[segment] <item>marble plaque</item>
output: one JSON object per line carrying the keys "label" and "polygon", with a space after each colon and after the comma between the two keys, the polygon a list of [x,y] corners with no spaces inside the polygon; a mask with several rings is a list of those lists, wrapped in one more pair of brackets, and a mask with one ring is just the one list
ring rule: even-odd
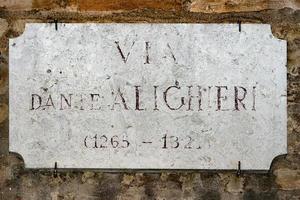
{"label": "marble plaque", "polygon": [[9,96],[10,122],[9,151],[18,153],[23,157],[26,168],[53,168],[56,161],[59,168],[139,169],[236,169],[240,160],[242,170],[267,170],[276,156],[287,153],[287,111],[286,98],[287,79],[286,75],[287,49],[286,41],[280,40],[272,35],[270,25],[258,24],[243,24],[240,31],[238,24],[57,24],[57,31],[54,24],[28,23],[23,34],[9,41]]}

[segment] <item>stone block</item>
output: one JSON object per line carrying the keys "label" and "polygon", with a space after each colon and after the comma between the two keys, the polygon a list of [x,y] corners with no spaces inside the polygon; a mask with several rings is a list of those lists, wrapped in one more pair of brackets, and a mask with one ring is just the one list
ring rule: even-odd
{"label": "stone block", "polygon": [[300,188],[300,171],[298,170],[294,170],[286,168],[282,168],[282,169],[275,170],[274,173],[276,177],[276,182],[280,187],[281,189],[286,190],[299,190]]}
{"label": "stone block", "polygon": [[181,6],[181,1],[179,0],[80,0],[78,1],[79,5],[79,7],[78,5],[80,11],[100,11],[121,10],[125,10],[144,9],[151,9],[172,10],[180,10]]}
{"label": "stone block", "polygon": [[222,0],[218,1],[214,0],[193,0],[190,6],[190,11],[194,12],[215,13],[237,12],[245,12],[258,11],[270,9],[281,9],[287,7],[287,8],[291,8],[297,11],[300,7],[300,2],[297,0]]}

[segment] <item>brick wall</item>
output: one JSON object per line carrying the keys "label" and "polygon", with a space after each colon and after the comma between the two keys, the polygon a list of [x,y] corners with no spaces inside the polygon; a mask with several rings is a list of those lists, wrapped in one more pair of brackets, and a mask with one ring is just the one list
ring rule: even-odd
{"label": "brick wall", "polygon": [[[35,0],[0,0],[0,156],[0,200],[9,200],[14,199],[21,200],[98,199],[129,199],[201,199],[205,200],[216,199],[243,199],[247,200],[258,199],[267,200],[282,199],[293,200],[300,199],[300,9],[300,0],[172,0]],[[8,153],[8,39],[22,34],[26,22],[51,22],[55,19],[61,22],[139,22],[158,23],[163,22],[186,23],[236,23],[240,21],[244,23],[268,23],[272,25],[273,34],[277,37],[288,41],[288,155],[278,157],[274,160],[269,173],[254,173],[250,171],[243,173],[241,177],[237,177],[233,171],[177,171],[151,172],[137,172],[131,171],[113,172],[78,170],[60,171],[57,178],[48,170],[24,170],[23,160],[17,155]]]}

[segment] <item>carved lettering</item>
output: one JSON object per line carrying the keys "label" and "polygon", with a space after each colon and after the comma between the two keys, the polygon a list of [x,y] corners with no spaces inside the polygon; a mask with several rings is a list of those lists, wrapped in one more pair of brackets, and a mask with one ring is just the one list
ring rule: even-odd
{"label": "carved lettering", "polygon": [[[31,106],[30,110],[36,110],[40,108],[42,104],[42,97],[40,95],[36,94],[32,94],[31,97]],[[38,101],[38,106],[36,106],[35,102],[36,104],[36,97]]]}
{"label": "carved lettering", "polygon": [[140,108],[140,93],[139,88],[142,86],[135,86],[136,96],[136,106],[135,110],[140,110],[138,111],[146,110],[144,108]]}
{"label": "carved lettering", "polygon": [[[115,96],[113,104],[111,110],[114,110],[115,109],[115,105],[121,105],[121,104],[123,105],[125,110],[129,110],[128,106],[127,105],[123,94],[120,89],[119,87],[117,90],[117,92],[118,93],[114,94],[114,92],[112,92],[112,95],[115,95]],[[120,100],[121,98],[121,102],[119,102],[117,101],[119,96]]]}
{"label": "carved lettering", "polygon": [[69,110],[71,107],[72,98],[72,94],[69,94],[69,98],[68,100],[64,94],[59,95],[61,96],[61,99],[60,110],[64,110],[63,102],[65,102],[65,105],[66,103]]}
{"label": "carved lettering", "polygon": [[[126,55],[126,57],[122,50],[119,44],[119,41],[115,41],[115,43],[117,46],[118,52],[119,52],[124,63],[126,64],[130,54],[130,50]],[[130,49],[131,50],[135,43],[135,41],[133,41],[133,42]]]}
{"label": "carved lettering", "polygon": [[[246,106],[245,105],[242,101],[245,99],[247,92],[246,88],[240,86],[236,86],[234,87],[235,95],[235,110],[239,111],[240,109],[239,110],[239,105],[240,103],[245,110],[246,110]],[[238,97],[240,96],[239,93],[239,88],[243,90],[243,92],[242,97]]]}
{"label": "carved lettering", "polygon": [[222,88],[226,90],[229,88],[226,86],[216,86],[217,90],[217,111],[223,110],[223,111],[228,109],[222,109],[221,106],[221,101],[222,99],[225,100],[227,99],[227,97],[222,95],[221,92]]}
{"label": "carved lettering", "polygon": [[[240,86],[228,86],[224,85],[220,86],[207,86],[195,85],[179,86],[179,82],[177,80],[174,85],[164,86],[160,86],[156,85],[147,87],[139,85],[121,88],[119,87],[115,90],[111,89],[110,95],[108,94],[100,95],[104,91],[96,91],[93,93],[82,93],[78,94],[74,93],[60,94],[50,93],[52,94],[44,94],[33,93],[30,97],[30,110],[46,110],[47,108],[56,109],[63,111],[67,109],[89,110],[104,111],[108,109],[113,110],[133,110],[129,108],[134,108],[135,111],[145,112],[148,110],[161,111],[159,110],[182,111],[198,112],[213,111],[239,111],[246,110],[247,107],[251,108],[251,111],[256,111],[256,86],[248,87]],[[144,93],[145,88],[152,88],[153,92],[152,93],[146,92]],[[249,90],[252,95],[246,95]],[[144,103],[143,99],[148,99]]]}
{"label": "carved lettering", "polygon": [[146,60],[144,64],[150,64],[149,52],[150,46],[150,42],[145,42],[146,48]]}
{"label": "carved lettering", "polygon": [[179,90],[182,88],[178,86],[180,84],[176,81],[174,86],[171,86],[166,89],[164,93],[164,100],[167,106],[170,110],[179,110],[184,104],[184,97],[181,97],[181,101],[180,105],[176,108],[177,107],[172,107],[169,103],[167,99],[167,97],[169,90],[173,88]]}

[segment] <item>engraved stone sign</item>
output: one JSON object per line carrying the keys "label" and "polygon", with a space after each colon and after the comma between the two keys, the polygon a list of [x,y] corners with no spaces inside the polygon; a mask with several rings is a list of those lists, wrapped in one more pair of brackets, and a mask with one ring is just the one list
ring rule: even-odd
{"label": "engraved stone sign", "polygon": [[272,36],[270,25],[254,24],[243,24],[240,30],[237,24],[58,24],[57,31],[54,24],[37,24],[27,24],[23,35],[9,41],[10,134],[9,150],[21,154],[27,168],[52,168],[57,161],[59,168],[146,169],[236,169],[240,160],[242,169],[267,170],[275,156],[287,153],[286,115],[286,42]]}

